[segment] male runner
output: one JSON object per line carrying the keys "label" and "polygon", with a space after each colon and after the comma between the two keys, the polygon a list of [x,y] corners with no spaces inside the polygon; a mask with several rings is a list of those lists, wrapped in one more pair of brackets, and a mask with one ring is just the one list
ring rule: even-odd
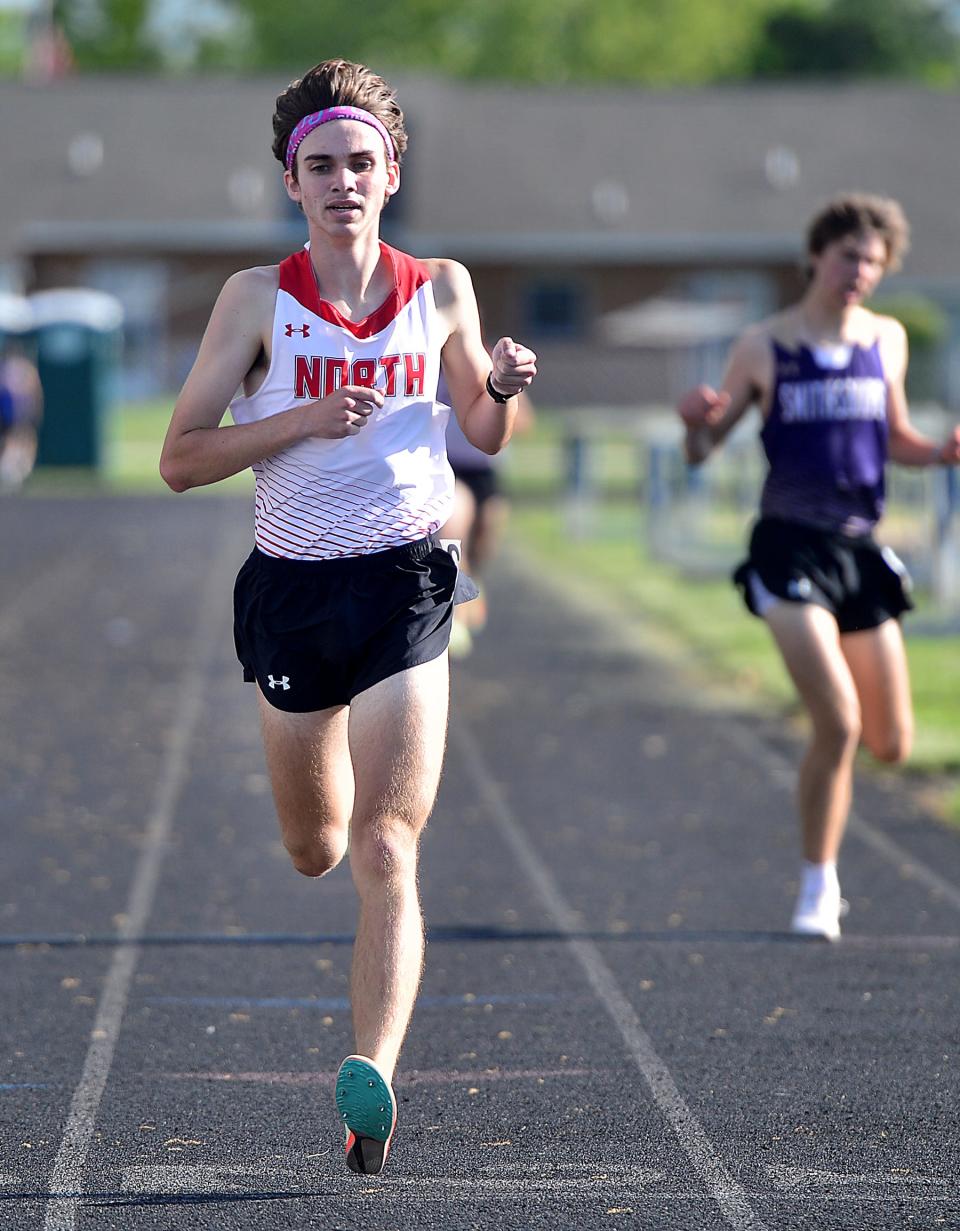
{"label": "male runner", "polygon": [[907,343],[904,327],[895,319],[872,312],[863,305],[889,270],[897,268],[908,244],[908,224],[897,201],[860,194],[844,194],[829,202],[810,222],[807,237],[808,284],[800,301],[746,331],[734,346],[720,392],[703,385],[685,395],[677,409],[686,426],[686,454],[693,465],[702,462],[753,404],[761,408],[761,436],[769,466],[747,560],[734,574],[750,612],[766,621],[810,718],[813,732],[800,770],[797,795],[804,857],[791,931],[801,935],[837,941],[846,904],[840,896],[837,860],[851,802],[854,758],[861,739],[879,760],[898,763],[908,755],[914,725],[900,616],[912,606],[904,567],[890,549],[879,547],[872,534],[883,512],[886,460],[910,466],[956,465],[960,459],[960,428],[953,429],[943,443],[924,436],[911,424],[906,397]]}
{"label": "male runner", "polygon": [[[175,407],[160,463],[164,479],[176,491],[218,481],[251,465],[256,477],[255,547],[240,571],[235,589],[235,637],[245,680],[256,681],[267,761],[283,840],[297,871],[318,878],[336,866],[347,850],[360,903],[351,985],[356,1052],[340,1066],[335,1099],[346,1129],[347,1163],[356,1173],[378,1173],[384,1164],[397,1118],[392,1077],[416,996],[423,960],[423,928],[417,888],[418,840],[434,802],[443,760],[448,700],[448,643],[458,568],[435,536],[450,512],[453,482],[443,443],[448,411],[435,399],[441,362],[456,414],[469,441],[493,454],[510,440],[518,395],[536,375],[535,355],[506,337],[485,352],[471,279],[463,267],[448,259],[415,260],[379,241],[380,215],[400,186],[400,162],[408,140],[393,89],[365,66],[329,59],[292,84],[276,99],[273,152],[283,166],[286,190],[306,216],[310,245],[277,265],[244,270],[228,279],[215,305],[196,360]],[[229,404],[235,424],[220,426]]]}

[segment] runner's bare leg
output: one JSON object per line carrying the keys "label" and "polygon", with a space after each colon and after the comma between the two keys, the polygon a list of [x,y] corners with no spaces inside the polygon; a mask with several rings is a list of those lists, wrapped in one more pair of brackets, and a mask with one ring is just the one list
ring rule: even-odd
{"label": "runner's bare leg", "polygon": [[335,867],[346,852],[354,792],[353,774],[348,745],[348,709],[344,705],[304,714],[293,714],[275,709],[258,690],[264,747],[283,842],[296,869],[307,876],[318,877]]}
{"label": "runner's bare leg", "polygon": [[874,629],[841,635],[841,647],[852,673],[860,699],[863,719],[863,742],[872,754],[881,761],[897,763],[906,759],[912,746],[914,722],[907,658],[899,620],[889,619]]}
{"label": "runner's bare leg", "polygon": [[356,786],[350,841],[351,868],[361,902],[352,969],[352,1004],[357,1053],[372,1058],[390,1081],[412,1013],[421,975],[424,943],[417,874],[420,835],[433,806],[441,774],[445,744],[449,687],[447,655],[393,676],[356,697],[350,707],[349,736]]}
{"label": "runner's bare leg", "polygon": [[854,760],[861,736],[861,709],[853,676],[842,652],[836,619],[826,610],[812,603],[777,602],[764,615],[812,722],[812,735],[798,775],[797,797],[805,859],[817,865],[837,859],[849,813],[852,795]]}

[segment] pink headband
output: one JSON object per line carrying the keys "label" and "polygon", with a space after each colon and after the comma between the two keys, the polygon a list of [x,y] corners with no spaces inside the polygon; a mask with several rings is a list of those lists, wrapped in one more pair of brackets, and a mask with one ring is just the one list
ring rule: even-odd
{"label": "pink headband", "polygon": [[289,138],[285,161],[288,172],[293,167],[297,149],[305,137],[319,126],[334,120],[352,120],[367,124],[375,129],[384,141],[389,159],[396,162],[396,155],[394,143],[387,129],[375,115],[363,109],[351,106],[334,106],[305,116],[297,123]]}

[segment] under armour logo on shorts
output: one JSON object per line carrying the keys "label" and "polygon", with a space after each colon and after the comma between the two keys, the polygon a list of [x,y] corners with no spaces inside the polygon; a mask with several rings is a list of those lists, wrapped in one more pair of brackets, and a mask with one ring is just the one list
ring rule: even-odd
{"label": "under armour logo on shorts", "polygon": [[287,692],[290,688],[289,677],[285,675],[278,679],[276,679],[271,673],[268,677],[269,688],[273,689],[278,687]]}
{"label": "under armour logo on shorts", "polygon": [[285,336],[289,338],[295,333],[299,334],[304,338],[310,337],[310,325],[306,323],[299,327],[295,327],[290,323],[286,323],[285,328]]}

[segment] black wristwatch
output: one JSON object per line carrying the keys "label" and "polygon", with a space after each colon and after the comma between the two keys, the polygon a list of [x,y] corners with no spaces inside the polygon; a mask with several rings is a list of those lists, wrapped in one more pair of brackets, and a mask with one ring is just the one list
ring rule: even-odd
{"label": "black wristwatch", "polygon": [[488,396],[495,402],[499,404],[505,404],[511,400],[512,395],[505,395],[496,390],[492,382],[492,371],[487,377],[485,386]]}

